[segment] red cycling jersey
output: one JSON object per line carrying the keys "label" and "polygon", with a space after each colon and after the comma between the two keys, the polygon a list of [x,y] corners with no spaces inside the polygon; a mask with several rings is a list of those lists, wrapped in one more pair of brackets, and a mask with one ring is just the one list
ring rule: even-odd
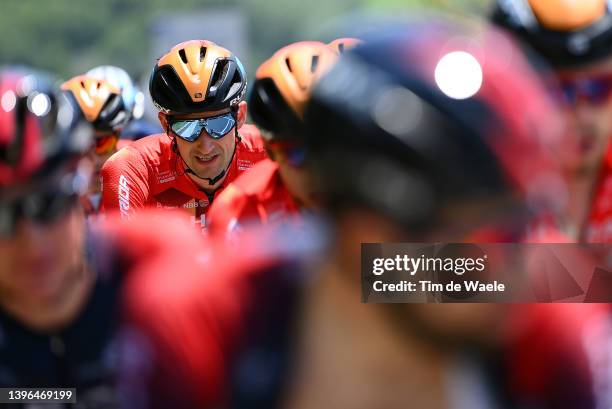
{"label": "red cycling jersey", "polygon": [[283,183],[279,173],[278,164],[270,159],[265,159],[257,164],[250,170],[242,175],[227,187],[211,207],[208,217],[208,225],[212,233],[229,233],[237,230],[241,225],[258,222],[262,224],[272,223],[298,217],[299,208]]}
{"label": "red cycling jersey", "polygon": [[258,129],[252,125],[244,125],[240,130],[241,141],[236,145],[236,151],[223,184],[210,196],[202,190],[185,172],[184,164],[172,148],[172,140],[165,134],[158,134],[143,138],[113,155],[104,165],[101,172],[102,178],[102,209],[106,211],[117,208],[123,218],[128,218],[137,210],[146,207],[169,208],[182,208],[188,211],[194,223],[199,224],[203,229],[206,225],[205,216],[211,202],[222,190],[240,174],[267,156]]}
{"label": "red cycling jersey", "polygon": [[[96,217],[101,209],[101,192],[99,189],[80,198],[81,204],[84,210],[87,217]],[[131,145],[134,141],[127,139],[118,139],[116,146],[116,151],[118,151],[124,147]],[[100,180],[100,172],[95,170],[93,177]],[[101,157],[96,155],[95,159],[97,164],[102,162],[97,162],[105,160]],[[102,184],[101,179],[99,182],[101,187]]]}
{"label": "red cycling jersey", "polygon": [[[278,407],[296,358],[294,331],[303,314],[300,301],[314,288],[307,281],[317,271],[304,271],[296,264],[301,257],[312,258],[314,254],[293,255],[277,251],[274,246],[298,247],[291,232],[282,236],[246,229],[239,239],[239,247],[229,246],[218,240],[206,242],[208,253],[201,268],[184,267],[178,281],[175,269],[150,269],[133,278],[131,293],[126,294],[126,328],[135,336],[127,340],[127,352],[139,351],[138,355],[123,361],[121,384],[127,386],[132,406],[140,398],[148,409],[161,408]],[[596,408],[595,400],[607,398],[611,362],[606,350],[612,329],[605,304],[526,304],[510,306],[510,314],[503,323],[509,332],[493,356],[500,360],[492,363],[491,381],[497,384],[500,402],[507,401],[509,407],[566,408]],[[344,365],[331,356],[328,365]]]}
{"label": "red cycling jersey", "polygon": [[604,157],[597,184],[595,188],[592,205],[585,232],[584,233],[584,238],[587,242],[606,243],[612,242],[612,144],[609,144],[608,148]]}

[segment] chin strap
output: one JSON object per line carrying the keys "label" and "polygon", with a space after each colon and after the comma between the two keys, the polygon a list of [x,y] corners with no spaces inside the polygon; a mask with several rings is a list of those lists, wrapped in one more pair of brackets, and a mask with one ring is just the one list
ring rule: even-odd
{"label": "chin strap", "polygon": [[[198,175],[191,169],[182,157],[179,152],[177,146],[175,136],[172,142],[172,149],[175,153],[181,160],[186,168],[185,173],[191,174],[200,179],[208,181],[209,186],[213,186],[224,177],[232,164],[235,156],[238,144],[241,142],[241,138],[238,132],[237,126],[235,126],[235,146],[230,160],[226,168],[223,170],[216,176],[212,178],[205,178]],[[167,135],[170,135],[168,128]]]}

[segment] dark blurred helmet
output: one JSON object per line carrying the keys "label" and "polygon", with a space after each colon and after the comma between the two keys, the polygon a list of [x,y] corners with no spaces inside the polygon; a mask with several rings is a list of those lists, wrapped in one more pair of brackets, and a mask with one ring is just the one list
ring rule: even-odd
{"label": "dark blurred helmet", "polygon": [[[564,128],[545,90],[517,46],[503,33],[474,22],[469,23],[435,18],[392,27],[345,54],[315,88],[305,115],[308,133],[306,140],[313,158],[313,169],[318,176],[319,186],[330,209],[336,211],[352,206],[365,206],[390,216],[411,231],[427,230],[440,221],[438,217],[448,205],[477,204],[483,199],[516,197],[534,213],[563,198],[565,187],[548,152],[549,148],[560,142]],[[456,214],[457,223],[465,222],[462,214]]]}
{"label": "dark blurred helmet", "polygon": [[241,62],[235,55],[228,50],[209,41],[201,40],[193,40],[178,44],[158,60],[151,74],[149,88],[152,100],[158,109],[167,114],[188,114],[219,110],[227,108],[235,108],[245,95],[247,86],[246,74]]}
{"label": "dark blurred helmet", "polygon": [[612,3],[605,0],[581,0],[577,1],[557,0],[497,0],[492,15],[492,20],[514,32],[549,60],[554,66],[567,66],[583,64],[612,55]]}
{"label": "dark blurred helmet", "polygon": [[52,206],[60,206],[53,198],[57,196],[77,196],[87,185],[87,175],[82,172],[77,172],[79,161],[90,148],[92,141],[92,130],[84,120],[74,101],[59,91],[56,79],[49,75],[23,68],[2,68],[0,75],[0,234],[7,232],[20,215],[30,215],[36,217],[53,213]]}
{"label": "dark blurred helmet", "polygon": [[279,50],[258,68],[252,90],[249,96],[249,112],[255,123],[261,128],[272,134],[264,133],[265,137],[277,139],[295,139],[301,126],[304,108],[316,81],[331,68],[337,59],[337,54],[326,44],[314,41],[304,41],[287,45]]}

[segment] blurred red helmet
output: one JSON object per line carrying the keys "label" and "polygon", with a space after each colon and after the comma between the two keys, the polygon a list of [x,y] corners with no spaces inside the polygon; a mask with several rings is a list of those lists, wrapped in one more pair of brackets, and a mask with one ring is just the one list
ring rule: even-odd
{"label": "blurred red helmet", "polygon": [[25,183],[40,173],[47,172],[84,153],[91,144],[92,132],[82,119],[80,112],[74,102],[60,92],[56,81],[52,76],[22,68],[5,68],[0,71],[0,189],[16,184]]}

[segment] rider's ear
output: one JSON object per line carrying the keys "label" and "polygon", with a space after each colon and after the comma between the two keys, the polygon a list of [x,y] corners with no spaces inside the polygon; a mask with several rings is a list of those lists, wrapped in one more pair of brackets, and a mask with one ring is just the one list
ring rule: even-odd
{"label": "rider's ear", "polygon": [[158,118],[162,127],[162,129],[167,130],[168,128],[168,119],[166,114],[162,112],[159,112],[158,114]]}
{"label": "rider's ear", "polygon": [[247,114],[247,104],[245,101],[241,101],[238,106],[236,110],[237,123],[237,127],[239,128],[243,126],[246,120]]}

